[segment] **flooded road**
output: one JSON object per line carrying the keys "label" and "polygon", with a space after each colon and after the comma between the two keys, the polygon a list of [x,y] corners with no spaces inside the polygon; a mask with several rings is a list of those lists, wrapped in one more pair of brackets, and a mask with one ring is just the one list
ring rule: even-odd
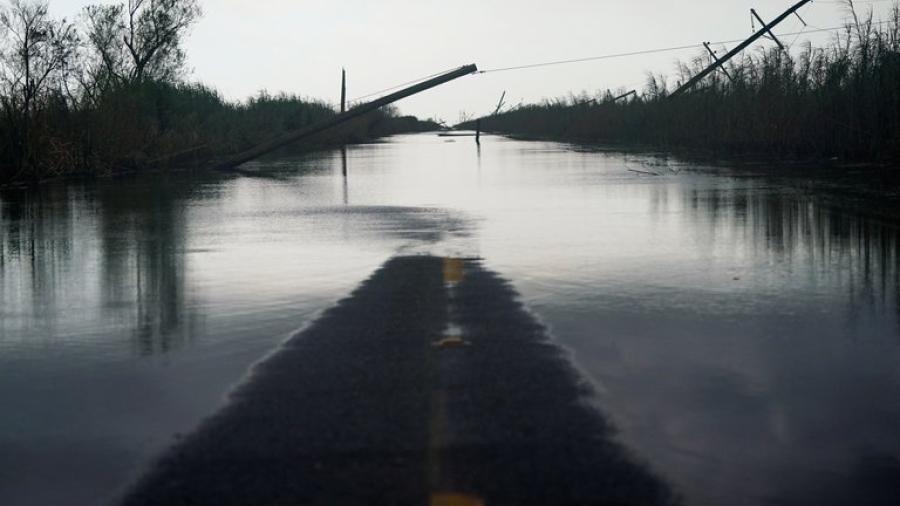
{"label": "flooded road", "polygon": [[0,504],[94,504],[117,496],[157,456],[219,408],[250,367],[352,292],[390,258],[417,256],[475,258],[514,286],[526,308],[548,328],[553,340],[572,351],[575,365],[596,389],[595,403],[618,431],[617,440],[689,504],[895,504],[900,492],[900,314],[897,228],[835,207],[817,194],[771,178],[731,177],[674,161],[650,157],[580,151],[566,145],[483,137],[480,151],[468,140],[424,135],[392,137],[388,142],[254,164],[237,175],[178,175],[83,183],[54,183],[34,191],[0,193]]}

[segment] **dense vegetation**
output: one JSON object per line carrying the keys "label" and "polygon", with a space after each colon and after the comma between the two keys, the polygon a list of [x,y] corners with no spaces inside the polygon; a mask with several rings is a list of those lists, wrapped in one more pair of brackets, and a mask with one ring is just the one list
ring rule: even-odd
{"label": "dense vegetation", "polygon": [[[808,44],[795,57],[776,49],[747,54],[726,65],[733,82],[721,72],[714,73],[689,94],[670,98],[670,88],[664,77],[650,76],[643,94],[616,101],[609,92],[592,101],[587,97],[570,98],[521,107],[481,119],[482,130],[542,137],[555,137],[597,142],[638,143],[667,148],[682,148],[730,154],[746,153],[799,157],[838,157],[845,159],[873,161],[900,160],[900,5],[895,5],[889,20],[874,21],[872,15],[858,16],[848,0],[850,17],[845,29],[828,47],[816,48]],[[699,58],[680,66],[680,82],[685,82],[708,64],[707,58]],[[474,121],[460,126],[474,129]]]}
{"label": "dense vegetation", "polygon": [[[165,167],[202,165],[214,158],[240,151],[289,129],[298,128],[336,113],[329,105],[291,95],[272,96],[264,92],[242,103],[227,102],[215,91],[203,85],[189,83],[185,80],[183,38],[202,13],[196,0],[129,0],[123,4],[100,4],[87,7],[75,21],[52,19],[45,1],[11,0],[0,11],[0,184],[11,181],[34,180],[74,173],[108,174],[125,170],[157,170]],[[314,139],[316,143],[350,142],[387,134],[437,126],[407,118],[394,118],[394,111],[388,107]]]}

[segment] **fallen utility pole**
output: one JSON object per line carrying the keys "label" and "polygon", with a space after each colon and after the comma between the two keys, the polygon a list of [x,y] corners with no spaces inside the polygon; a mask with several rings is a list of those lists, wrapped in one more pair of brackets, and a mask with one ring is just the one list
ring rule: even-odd
{"label": "fallen utility pole", "polygon": [[637,97],[637,92],[636,90],[632,90],[628,92],[617,97],[613,98],[612,102],[615,103],[630,96],[634,96]]}
{"label": "fallen utility pole", "polygon": [[670,99],[681,95],[692,88],[710,74],[733,58],[760,38],[769,33],[778,25],[786,19],[797,12],[801,8],[813,0],[801,0],[774,20],[755,33],[749,38],[695,76],[671,94]]}
{"label": "fallen utility pole", "polygon": [[313,125],[289,132],[275,139],[238,154],[216,164],[215,169],[230,169],[249,161],[253,160],[284,146],[334,127],[407,97],[411,96],[464,76],[477,72],[477,65],[470,64],[375,100],[352,108],[345,112]]}
{"label": "fallen utility pole", "polygon": [[[615,97],[603,103],[616,103],[623,99],[628,97],[633,96],[637,97],[637,90],[632,90],[626,93]],[[594,98],[583,102],[576,103],[571,107],[583,106],[591,104],[598,105],[598,99]],[[611,92],[607,89],[607,96],[611,96]]]}

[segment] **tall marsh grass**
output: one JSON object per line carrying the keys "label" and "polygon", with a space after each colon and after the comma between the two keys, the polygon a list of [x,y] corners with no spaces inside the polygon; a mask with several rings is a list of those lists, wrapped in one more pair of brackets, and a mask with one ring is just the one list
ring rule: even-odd
{"label": "tall marsh grass", "polygon": [[[688,94],[670,98],[674,83],[661,76],[649,76],[643,93],[632,99],[613,102],[614,93],[608,92],[591,101],[575,97],[519,107],[507,112],[480,119],[484,130],[533,136],[566,138],[598,142],[637,143],[666,148],[683,148],[729,154],[748,153],[785,157],[827,157],[871,161],[900,161],[900,4],[895,4],[887,20],[876,21],[871,14],[861,17],[854,12],[844,30],[823,48],[807,44],[792,55],[774,48],[746,53],[726,66],[733,82],[720,72],[714,73]],[[684,82],[708,65],[706,56],[679,65],[679,82]],[[474,121],[460,126],[474,128]]]}

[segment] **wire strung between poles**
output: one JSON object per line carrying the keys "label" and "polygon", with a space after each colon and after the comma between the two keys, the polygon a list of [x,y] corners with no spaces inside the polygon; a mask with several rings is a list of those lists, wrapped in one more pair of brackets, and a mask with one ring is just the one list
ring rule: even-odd
{"label": "wire strung between poles", "polygon": [[[696,49],[703,48],[703,44],[690,44],[692,45],[677,46],[622,53],[604,55],[574,59],[545,62],[508,67],[480,70],[476,74],[484,74],[529,69],[566,64],[578,63],[643,55],[679,51],[689,49]],[[777,35],[781,37],[797,36],[816,33],[839,31],[845,29],[845,25],[839,27],[823,28],[778,34]],[[734,39],[732,40],[710,42],[711,45],[716,45],[729,44],[742,42],[746,39]],[[880,25],[890,22],[888,21],[873,22],[873,25]]]}
{"label": "wire strung between poles", "polygon": [[357,97],[348,102],[357,102],[372,97],[407,86],[415,84],[432,78],[446,73],[456,68],[457,67],[452,67],[433,74],[409,81],[365,95]]}
{"label": "wire strung between poles", "polygon": [[[703,48],[703,44],[691,44],[689,45],[677,46],[588,57],[537,63],[506,67],[481,70],[474,73],[479,75],[493,73],[530,69],[560,65],[629,57]],[[351,99],[349,103],[356,102],[426,80],[448,72],[451,68],[374,92]],[[781,37],[796,36],[789,47],[793,46],[802,35],[843,30],[846,26],[826,28],[819,28],[812,25],[807,25],[815,29],[809,31],[806,26],[801,31],[777,34]],[[709,42],[710,46],[743,42],[743,38],[723,41]],[[890,21],[873,22],[873,25],[882,25]],[[881,0],[871,0],[864,3],[873,3]]]}

